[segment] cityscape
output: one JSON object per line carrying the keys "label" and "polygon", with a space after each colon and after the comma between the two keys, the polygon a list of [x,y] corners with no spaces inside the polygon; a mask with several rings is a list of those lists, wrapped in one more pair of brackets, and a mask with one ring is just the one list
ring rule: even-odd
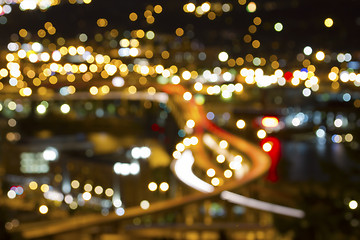
{"label": "cityscape", "polygon": [[360,150],[360,53],[358,43],[360,25],[359,2],[352,0],[339,2],[299,0],[159,1],[41,0],[0,0],[0,239],[60,240],[65,239],[94,240],[159,239],[213,240],[322,239],[358,239],[360,220],[359,203],[360,162],[358,157]]}

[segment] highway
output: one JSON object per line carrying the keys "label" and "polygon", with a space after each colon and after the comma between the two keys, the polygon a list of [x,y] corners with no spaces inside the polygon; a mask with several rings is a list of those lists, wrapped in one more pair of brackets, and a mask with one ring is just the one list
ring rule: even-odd
{"label": "highway", "polygon": [[[281,212],[274,210],[280,206],[268,204],[264,207],[263,202],[252,199],[244,198],[239,202],[238,195],[232,195],[229,191],[236,189],[264,175],[270,167],[270,158],[263,150],[253,144],[238,136],[233,135],[218,127],[206,118],[203,108],[195,103],[193,99],[189,101],[185,101],[182,96],[186,89],[181,86],[166,85],[162,87],[161,91],[167,93],[172,106],[177,108],[172,110],[174,115],[184,117],[179,122],[185,122],[189,119],[193,119],[196,125],[192,136],[196,136],[199,142],[183,153],[182,156],[194,156],[194,164],[205,171],[209,168],[213,168],[217,171],[221,171],[218,165],[207,155],[203,141],[205,132],[211,134],[225,140],[235,149],[239,152],[247,156],[251,164],[249,170],[240,178],[234,178],[217,187],[213,187],[208,191],[200,191],[189,195],[152,203],[149,208],[145,210],[139,207],[133,207],[125,208],[125,212],[122,216],[118,216],[113,212],[106,216],[98,214],[92,214],[84,216],[76,216],[58,220],[38,223],[24,224],[17,228],[15,232],[20,232],[25,239],[34,239],[78,230],[83,228],[115,222],[144,215],[175,209],[183,206],[187,204],[211,198],[217,196],[234,203],[242,203],[242,205],[296,217],[303,217],[303,211],[283,208]],[[174,160],[172,166],[174,167],[178,160]],[[181,128],[185,126],[178,126]]]}

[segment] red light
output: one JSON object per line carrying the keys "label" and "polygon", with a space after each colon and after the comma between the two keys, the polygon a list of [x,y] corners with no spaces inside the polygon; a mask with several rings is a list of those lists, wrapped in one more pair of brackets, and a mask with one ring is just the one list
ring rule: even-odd
{"label": "red light", "polygon": [[[268,174],[267,179],[275,183],[278,179],[277,170],[277,166],[281,157],[281,145],[280,140],[274,137],[267,137],[260,142],[260,146],[265,150],[269,150],[267,151],[266,151],[269,155],[271,159],[271,165]],[[271,148],[268,148],[267,145],[271,145]]]}
{"label": "red light", "polygon": [[291,72],[287,72],[284,74],[284,79],[285,77],[286,81],[291,81],[292,77],[293,79],[293,74]]}
{"label": "red light", "polygon": [[261,122],[264,127],[269,128],[274,128],[278,126],[279,122],[279,120],[275,117],[265,117],[261,120],[263,121]]}

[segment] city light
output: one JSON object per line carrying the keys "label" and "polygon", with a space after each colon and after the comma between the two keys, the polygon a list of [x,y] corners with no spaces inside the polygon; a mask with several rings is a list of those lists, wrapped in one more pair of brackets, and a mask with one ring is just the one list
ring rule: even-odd
{"label": "city light", "polygon": [[48,207],[45,205],[41,205],[39,208],[39,212],[42,214],[47,214],[48,212]]}
{"label": "city light", "polygon": [[264,117],[261,121],[262,126],[268,128],[274,128],[278,126],[279,122],[278,118],[274,117]]}
{"label": "city light", "polygon": [[353,210],[355,210],[358,206],[358,205],[357,201],[353,200],[352,199],[349,203],[349,208]]}

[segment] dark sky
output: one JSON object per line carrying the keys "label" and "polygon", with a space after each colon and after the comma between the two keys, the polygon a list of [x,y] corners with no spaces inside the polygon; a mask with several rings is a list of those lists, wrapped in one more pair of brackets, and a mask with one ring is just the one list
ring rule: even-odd
{"label": "dark sky", "polygon": [[[309,45],[319,49],[329,49],[333,51],[358,51],[358,40],[360,29],[360,0],[280,0],[276,1],[262,0],[255,1],[257,5],[257,10],[254,14],[246,12],[245,7],[240,5],[234,0],[220,2],[233,4],[234,8],[232,12],[223,14],[214,21],[210,21],[205,17],[199,18],[183,12],[182,5],[187,1],[170,1],[134,0],[130,1],[110,0],[93,0],[91,4],[72,5],[67,2],[59,6],[55,6],[44,12],[38,10],[34,11],[21,12],[17,6],[13,6],[13,12],[7,16],[9,22],[5,25],[0,25],[1,38],[1,44],[5,44],[9,41],[11,33],[17,33],[22,27],[34,33],[43,26],[44,22],[51,21],[57,29],[56,37],[75,38],[81,33],[86,33],[91,38],[94,34],[115,28],[121,31],[136,29],[152,30],[156,32],[169,33],[173,34],[177,26],[186,29],[191,29],[195,33],[194,38],[198,39],[207,46],[218,45],[228,46],[237,45],[245,45],[241,40],[255,16],[262,17],[263,22],[254,36],[262,42],[261,51],[272,53],[272,42],[278,42],[281,48],[276,51],[288,51],[296,53],[300,52],[304,46]],[[163,6],[163,12],[155,17],[155,23],[151,25],[147,24],[142,14],[148,4],[154,5],[159,4]],[[109,22],[107,29],[100,29],[96,24],[97,18],[106,18]],[[324,26],[323,21],[328,17],[334,18],[334,26],[329,29]],[[278,21],[284,25],[284,30],[279,33],[274,31],[273,26]],[[128,17],[130,12],[136,12],[140,17],[135,23],[130,21]],[[200,5],[201,1],[193,2]]]}

